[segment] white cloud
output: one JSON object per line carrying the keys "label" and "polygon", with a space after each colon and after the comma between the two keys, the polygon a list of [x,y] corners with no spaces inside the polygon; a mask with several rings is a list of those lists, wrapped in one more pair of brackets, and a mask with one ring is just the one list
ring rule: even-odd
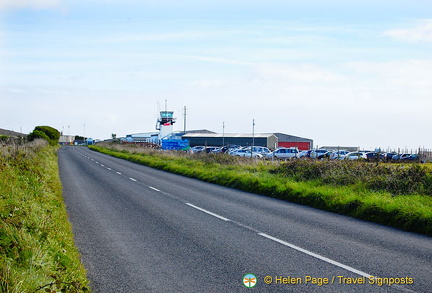
{"label": "white cloud", "polygon": [[385,31],[383,34],[386,36],[396,39],[404,41],[415,42],[432,42],[432,21],[426,21],[425,23],[419,26],[413,28],[405,29],[400,29]]}
{"label": "white cloud", "polygon": [[0,10],[18,9],[25,8],[45,9],[46,8],[56,7],[60,4],[60,0],[0,0]]}

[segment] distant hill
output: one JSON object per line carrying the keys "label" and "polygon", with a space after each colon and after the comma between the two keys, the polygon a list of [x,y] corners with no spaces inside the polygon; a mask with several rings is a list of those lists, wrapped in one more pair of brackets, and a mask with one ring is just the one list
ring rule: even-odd
{"label": "distant hill", "polygon": [[27,134],[25,134],[9,130],[1,129],[0,127],[0,135],[3,135],[15,137],[27,137]]}

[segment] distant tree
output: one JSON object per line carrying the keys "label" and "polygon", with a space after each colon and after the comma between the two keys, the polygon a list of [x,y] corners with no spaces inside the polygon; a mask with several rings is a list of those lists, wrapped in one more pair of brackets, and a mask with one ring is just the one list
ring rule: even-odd
{"label": "distant tree", "polygon": [[116,138],[116,134],[112,133],[112,139],[115,140]]}
{"label": "distant tree", "polygon": [[52,127],[48,126],[38,126],[29,134],[28,139],[31,141],[37,138],[45,139],[46,140],[52,145],[57,145],[59,141],[60,136],[60,132],[56,129]]}

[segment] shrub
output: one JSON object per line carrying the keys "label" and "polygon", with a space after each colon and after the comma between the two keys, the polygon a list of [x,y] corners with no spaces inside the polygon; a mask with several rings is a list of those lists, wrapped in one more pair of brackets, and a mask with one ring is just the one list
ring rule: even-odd
{"label": "shrub", "polygon": [[394,195],[421,194],[432,196],[432,174],[428,169],[424,168],[417,164],[403,165],[394,165],[372,164],[365,162],[341,161],[326,161],[295,160],[286,162],[275,168],[270,172],[291,178],[297,181],[302,181],[317,180],[319,183],[339,186],[350,185],[357,185],[365,188],[371,191],[387,191]]}
{"label": "shrub", "polygon": [[60,132],[56,129],[52,127],[48,126],[38,126],[29,134],[28,138],[30,142],[38,138],[41,138],[47,140],[50,144],[51,145],[57,145],[60,137]]}

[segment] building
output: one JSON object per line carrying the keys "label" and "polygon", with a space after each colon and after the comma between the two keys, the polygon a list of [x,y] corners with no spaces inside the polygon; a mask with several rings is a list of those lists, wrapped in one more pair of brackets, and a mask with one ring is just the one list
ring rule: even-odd
{"label": "building", "polygon": [[61,135],[59,139],[59,144],[64,145],[72,145],[74,144],[75,136],[73,135]]}
{"label": "building", "polygon": [[273,149],[277,148],[278,144],[278,138],[273,134],[257,134],[253,135],[249,133],[250,134],[231,134],[209,133],[187,133],[181,138],[189,140],[191,147],[200,145],[215,146],[234,145],[249,146],[253,145],[258,146],[264,146]]}
{"label": "building", "polygon": [[139,143],[148,142],[155,143],[159,141],[159,132],[149,132],[145,133],[128,134],[125,138],[121,138],[122,141],[132,143]]}
{"label": "building", "polygon": [[288,147],[286,148],[292,147],[296,147],[300,150],[306,150],[313,149],[313,140],[311,139],[296,136],[280,133],[274,133],[274,134],[278,139],[278,147]]}
{"label": "building", "polygon": [[323,146],[319,148],[322,149],[324,149],[329,151],[333,151],[344,150],[351,152],[356,152],[360,150],[360,147],[346,146]]}
{"label": "building", "polygon": [[210,133],[194,133],[188,132],[181,137],[190,141],[190,146],[204,145],[211,146],[236,145],[249,146],[253,144],[256,146],[265,146],[271,149],[275,149],[279,147],[296,147],[300,150],[307,150],[313,148],[313,140],[281,133],[271,133],[257,134],[253,135],[249,133],[247,134],[232,134]]}

